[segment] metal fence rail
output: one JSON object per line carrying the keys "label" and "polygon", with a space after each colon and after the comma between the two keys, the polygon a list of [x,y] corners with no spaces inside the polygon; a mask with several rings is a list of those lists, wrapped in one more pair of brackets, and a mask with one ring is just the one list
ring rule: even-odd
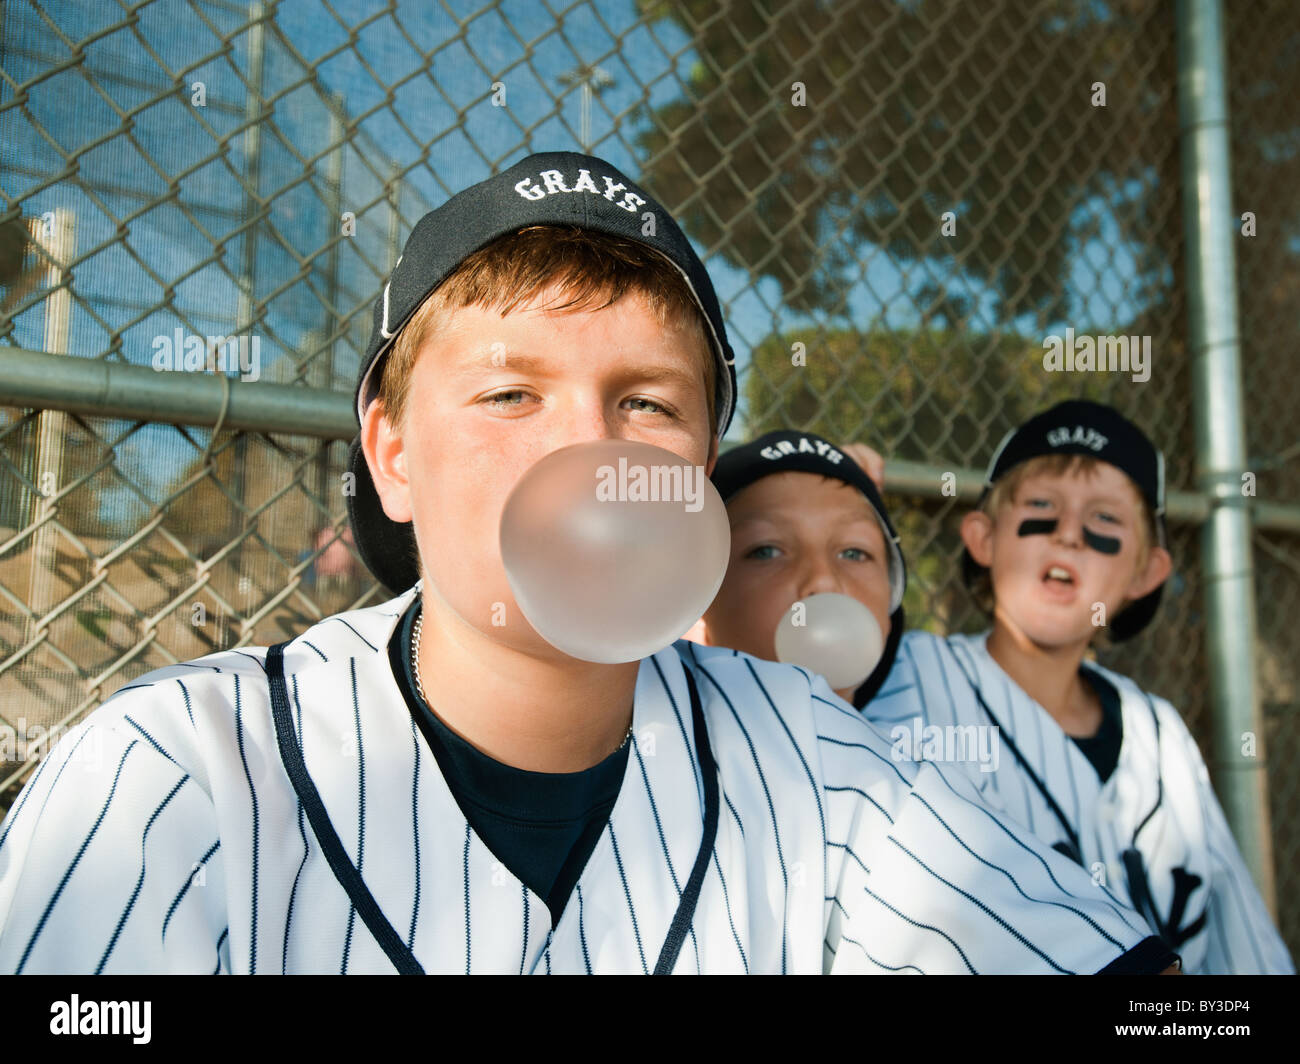
{"label": "metal fence rail", "polygon": [[[370,329],[370,305],[416,219],[451,193],[536,149],[587,148],[637,176],[681,218],[715,277],[739,359],[742,401],[732,440],[790,425],[869,442],[891,457],[889,483],[912,574],[908,618],[934,630],[973,630],[983,623],[957,579],[957,524],[992,450],[1008,427],[1054,399],[1081,394],[1110,401],[1145,427],[1167,454],[1175,575],[1156,627],[1101,658],[1179,705],[1220,782],[1227,768],[1207,666],[1207,590],[1199,533],[1216,505],[1198,456],[1178,111],[1177,8],[1159,1],[999,0],[995,3],[585,0],[550,6],[515,0],[361,3],[344,0],[36,0],[0,8],[0,727],[68,725],[143,671],[226,647],[284,639],[324,614],[381,598],[348,545],[342,478],[353,378]],[[1249,523],[1255,556],[1254,676],[1270,765],[1300,758],[1300,637],[1289,620],[1300,608],[1300,451],[1292,412],[1300,395],[1300,256],[1289,236],[1300,222],[1299,10],[1281,0],[1224,7],[1233,215],[1237,274]],[[1293,953],[1300,949],[1300,789],[1291,772],[1267,776],[1279,920]],[[1075,332],[1151,338],[1150,374],[1044,372],[1043,337]],[[12,749],[0,765],[1,811],[47,743]]]}

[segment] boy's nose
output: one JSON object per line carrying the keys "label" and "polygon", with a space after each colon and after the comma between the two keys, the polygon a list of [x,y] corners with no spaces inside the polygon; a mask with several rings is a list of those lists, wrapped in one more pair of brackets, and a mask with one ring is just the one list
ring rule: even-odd
{"label": "boy's nose", "polygon": [[554,438],[550,441],[552,450],[575,444],[614,438],[618,435],[618,426],[611,412],[596,397],[583,397],[572,400],[554,425]]}
{"label": "boy's nose", "polygon": [[1082,528],[1083,522],[1080,516],[1069,513],[1061,513],[1058,519],[1054,539],[1065,546],[1076,547],[1082,546]]}
{"label": "boy's nose", "polygon": [[800,575],[798,586],[800,601],[814,594],[837,592],[842,590],[839,575],[829,560],[819,557],[808,561]]}

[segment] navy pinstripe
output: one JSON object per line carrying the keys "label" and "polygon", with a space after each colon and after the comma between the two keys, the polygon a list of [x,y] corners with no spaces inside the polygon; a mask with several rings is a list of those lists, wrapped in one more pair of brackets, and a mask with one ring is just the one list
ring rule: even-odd
{"label": "navy pinstripe", "polygon": [[[1019,894],[1027,900],[1044,903],[1044,899],[1032,898],[1026,894],[1010,871],[1001,866],[987,860],[966,844],[963,840],[922,795],[911,795],[922,804],[957,843],[968,853],[983,865],[999,872],[1008,879]],[[1047,899],[1045,903],[1070,911],[1085,921],[1097,933],[1118,949],[1123,949],[1122,944],[1107,932],[1090,917],[1079,909],[1062,902]]]}
{"label": "navy pinstripe", "polygon": [[247,760],[242,722],[242,710],[239,673],[234,673],[235,713],[235,722],[238,746],[244,775],[248,785],[252,812],[251,896],[250,974],[256,974],[258,904],[259,900],[259,814],[257,798]]}
{"label": "navy pinstripe", "polygon": [[[1048,874],[1053,884],[1067,897],[1076,898],[1078,897],[1059,883],[1051,868],[1040,854],[1029,847],[1004,825],[1001,820],[981,808],[986,814],[988,821],[1016,844],[1020,849],[1034,857]],[[1133,926],[1124,913],[1122,909],[1111,900],[1114,897],[1102,888],[1108,899],[1107,903],[1113,913],[1121,918],[1129,927]]]}
{"label": "navy pinstripe", "polygon": [[218,838],[195,865],[194,870],[186,876],[185,884],[173,899],[169,907],[163,923],[161,937],[165,940],[168,927],[171,919],[193,883],[195,874],[203,868],[220,847],[220,841]]}
{"label": "navy pinstripe", "polygon": [[[4,846],[12,826],[16,821],[19,813],[25,805],[28,795],[35,792],[35,783],[40,777],[49,761],[44,759],[33,778],[23,789],[17,801],[7,816],[0,837],[0,849]],[[89,734],[89,730],[83,730],[77,741],[59,767],[42,803],[41,814],[46,804],[57,786],[59,780],[68,764],[72,763],[77,750]]]}
{"label": "navy pinstripe", "polygon": [[411,920],[407,941],[407,949],[413,949],[415,931],[419,914],[421,891],[419,829],[419,805],[418,801],[420,762],[421,763],[420,740],[413,716],[409,721],[412,736],[414,764],[412,788],[412,821],[414,880],[414,896]]}
{"label": "navy pinstripe", "polygon": [[741,836],[744,840],[745,832],[743,823],[728,795],[724,793],[723,797],[726,805],[736,823]]}
{"label": "navy pinstripe", "polygon": [[[676,699],[660,667],[657,659],[652,657],[650,660],[674,714],[680,736],[686,750],[693,750],[693,745],[688,738],[683,718]],[[691,764],[697,787],[697,801],[703,801],[703,782],[700,778],[698,765],[693,757]],[[683,661],[683,668],[689,668]]]}
{"label": "navy pinstripe", "polygon": [[1045,953],[1032,944],[1029,940],[978,899],[935,871],[907,847],[892,836],[888,840],[909,856],[921,867],[933,877],[964,897],[976,906],[1025,946],[1059,972],[1065,973],[1067,970],[1061,967]]}
{"label": "navy pinstripe", "polygon": [[832,840],[827,840],[826,846],[845,850],[846,854],[860,867],[865,874],[870,875],[870,870],[865,864],[859,856],[847,843],[843,843]]}
{"label": "navy pinstripe", "polygon": [[[645,766],[637,742],[632,742],[632,749],[638,764],[663,854],[679,901],[682,895],[682,889],[671,860],[658,811]],[[699,968],[699,954],[698,941],[693,926],[687,929],[693,942],[697,965]]]}
{"label": "navy pinstripe", "polygon": [[[287,974],[287,951],[294,912],[295,901],[299,882],[309,854],[309,846],[304,823],[304,812],[301,800],[295,794],[295,800],[297,807],[297,821],[300,835],[303,845],[303,855],[295,874],[287,909],[282,951],[282,974]],[[300,738],[302,734],[302,710],[299,698],[297,676],[292,678],[293,699],[297,717],[297,730]]]}
{"label": "navy pinstripe", "polygon": [[579,885],[576,890],[579,907],[579,936],[586,974],[591,975],[592,971],[589,953],[585,933],[583,910],[583,902],[581,889]]}
{"label": "navy pinstripe", "polygon": [[740,956],[745,973],[749,974],[748,960],[735,925],[725,878],[715,850],[712,856],[713,864],[717,870],[723,893],[725,907],[730,928]]}
{"label": "navy pinstripe", "polygon": [[337,621],[345,626],[373,652],[378,652],[378,648],[359,633],[353,625],[352,625],[341,616],[334,615],[324,620],[333,620]]}
{"label": "navy pinstripe", "polygon": [[194,721],[193,717],[191,700],[189,692],[182,681],[178,677],[177,683],[181,690],[183,695],[186,712],[192,727],[194,726]]}
{"label": "navy pinstripe", "polygon": [[471,946],[472,939],[471,926],[470,892],[469,875],[469,855],[471,839],[471,828],[467,821],[465,831],[465,837],[463,855],[464,895],[465,928],[466,974],[470,974],[472,961]]}
{"label": "navy pinstripe", "polygon": [[749,733],[726,692],[707,669],[700,667],[697,672],[708,679],[723,700],[740,730],[745,740],[765,797],[772,824],[774,838],[783,881],[782,942],[782,975],[788,970],[787,952],[788,946],[784,925],[787,921],[789,880],[788,872],[780,839],[779,826],[769,787]]}
{"label": "navy pinstripe", "polygon": [[[747,659],[745,663],[754,681],[759,688],[797,755],[814,796],[818,811],[823,841],[826,835],[825,813],[822,802],[822,792],[813,775],[803,752],[790,729],[783,715],[777,707],[766,686],[759,678],[751,659]],[[812,677],[801,667],[798,671],[803,674],[812,687]]]}
{"label": "navy pinstripe", "polygon": [[649,974],[636,916],[635,908],[633,904],[616,838],[611,822],[607,825],[619,874],[631,918],[635,938],[642,968],[644,974]]}
{"label": "navy pinstripe", "polygon": [[959,944],[946,933],[940,929],[928,924],[914,920],[877,895],[868,887],[864,886],[864,892],[901,919],[913,926],[933,932],[947,941],[957,952],[970,974],[978,974]]}
{"label": "navy pinstripe", "polygon": [[127,747],[119,761],[111,789],[90,831],[83,840],[73,860],[64,873],[58,886],[49,900],[25,949],[15,974],[21,974],[28,960],[37,940],[44,928],[53,909],[89,845],[95,836],[111,804],[120,780],[123,766],[138,742],[134,739]]}
{"label": "navy pinstripe", "polygon": [[914,785],[914,781],[905,776],[898,766],[882,756],[879,752],[866,745],[819,734],[816,739],[835,745],[843,747],[861,749],[871,754],[883,764],[891,768],[900,781],[910,788]]}
{"label": "navy pinstripe", "polygon": [[[521,883],[522,920],[523,929],[519,975],[525,974],[527,958],[529,931],[529,911],[528,890],[526,886]],[[579,901],[581,904],[581,897],[579,892]]]}
{"label": "navy pinstripe", "polygon": [[891,966],[880,961],[869,952],[861,942],[849,936],[841,934],[841,940],[857,946],[867,958],[871,962],[882,969],[893,972],[905,971],[909,969],[921,975],[925,975],[924,971],[915,965],[909,963],[899,966]]}
{"label": "navy pinstripe", "polygon": [[[358,772],[358,835],[356,868],[358,873],[363,873],[365,837],[365,805],[366,793],[364,756],[360,709],[357,690],[356,671],[356,658],[349,660],[357,750]],[[355,924],[356,912],[355,905],[350,905],[340,974],[346,974]]]}
{"label": "navy pinstripe", "polygon": [[140,725],[128,715],[124,715],[124,720],[128,723],[160,754],[179,768],[181,768],[180,764]]}
{"label": "navy pinstripe", "polygon": [[146,868],[146,853],[148,834],[158,817],[185,783],[192,777],[185,773],[150,816],[141,835],[141,866],[140,873],[128,902],[120,916],[114,931],[95,970],[96,975],[101,974],[119,938],[123,927],[130,915],[138,898],[145,880]]}
{"label": "navy pinstripe", "polygon": [[892,826],[895,819],[877,802],[868,794],[859,788],[850,785],[844,786],[835,786],[827,785],[823,788],[827,793],[851,792],[860,796],[873,806]]}

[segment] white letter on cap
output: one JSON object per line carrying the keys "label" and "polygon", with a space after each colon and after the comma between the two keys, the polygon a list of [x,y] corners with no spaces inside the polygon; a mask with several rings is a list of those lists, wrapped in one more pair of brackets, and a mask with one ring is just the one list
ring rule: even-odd
{"label": "white letter on cap", "polygon": [[522,197],[531,200],[538,200],[543,198],[546,194],[542,189],[531,187],[531,178],[525,178],[514,186],[517,193]]}
{"label": "white letter on cap", "polygon": [[539,176],[543,179],[547,194],[572,192],[572,190],[565,186],[561,172],[557,170],[548,170],[540,172]]}
{"label": "white letter on cap", "polygon": [[590,172],[586,169],[580,169],[578,173],[578,178],[575,183],[572,191],[588,191],[595,194],[600,194],[599,190],[592,179]]}

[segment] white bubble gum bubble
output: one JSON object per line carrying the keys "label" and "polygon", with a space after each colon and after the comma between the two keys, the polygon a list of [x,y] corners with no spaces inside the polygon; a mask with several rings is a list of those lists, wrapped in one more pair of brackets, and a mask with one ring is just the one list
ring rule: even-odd
{"label": "white bubble gum bubble", "polygon": [[724,505],[703,470],[675,454],[649,444],[619,440],[601,440],[562,448],[544,457],[522,477],[503,506],[499,543],[506,574],[522,614],[539,634],[558,649],[580,660],[609,664],[638,660],[671,644],[703,614],[720,588],[729,559],[730,531]]}
{"label": "white bubble gum bubble", "polygon": [[779,661],[799,665],[823,676],[834,690],[856,688],[873,672],[883,653],[884,636],[878,623],[869,609],[855,598],[837,593],[819,593],[793,604],[778,624],[775,637],[775,650]]}

